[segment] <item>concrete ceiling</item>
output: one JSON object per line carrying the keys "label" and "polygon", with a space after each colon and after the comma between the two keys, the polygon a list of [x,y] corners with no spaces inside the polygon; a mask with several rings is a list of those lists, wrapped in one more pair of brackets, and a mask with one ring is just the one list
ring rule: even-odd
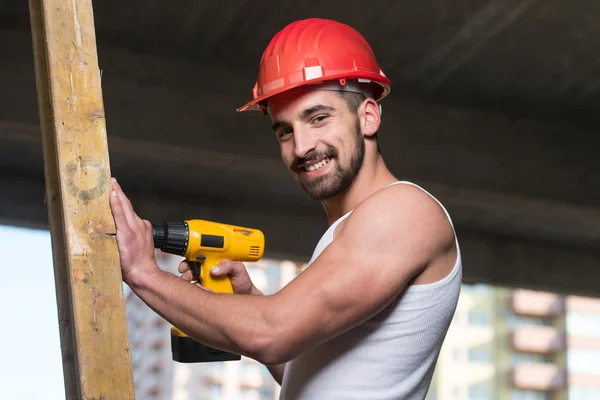
{"label": "concrete ceiling", "polygon": [[[94,4],[99,59],[102,74],[112,171],[122,182],[141,214],[150,219],[206,218],[259,227],[267,233],[267,253],[305,260],[325,226],[322,210],[299,189],[278,158],[278,149],[265,118],[258,113],[237,114],[234,109],[249,100],[261,52],[273,34],[294,19],[318,16],[347,22],[366,36],[393,85],[392,95],[384,101],[384,123],[380,139],[386,161],[399,178],[421,183],[449,207],[461,235],[465,257],[465,280],[593,294],[600,294],[593,280],[579,278],[597,273],[600,257],[600,202],[598,117],[600,109],[600,10],[594,1],[413,1],[301,1],[172,2],[132,1],[127,2],[105,1]],[[46,223],[42,156],[32,59],[29,17],[26,1],[0,0],[0,91],[0,219],[25,226]]]}

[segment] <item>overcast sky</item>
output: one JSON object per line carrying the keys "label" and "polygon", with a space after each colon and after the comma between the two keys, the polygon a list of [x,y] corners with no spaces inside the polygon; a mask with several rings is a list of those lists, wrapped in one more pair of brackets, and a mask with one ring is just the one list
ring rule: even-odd
{"label": "overcast sky", "polygon": [[0,331],[0,378],[2,382],[0,397],[5,400],[61,400],[65,399],[60,351],[60,346],[50,237],[48,232],[3,226],[0,225],[0,265],[3,272],[0,282],[0,315],[3,321]]}

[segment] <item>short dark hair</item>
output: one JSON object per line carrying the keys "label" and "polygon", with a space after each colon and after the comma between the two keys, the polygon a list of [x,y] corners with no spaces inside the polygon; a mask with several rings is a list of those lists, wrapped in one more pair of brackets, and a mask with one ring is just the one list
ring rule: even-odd
{"label": "short dark hair", "polygon": [[[357,111],[359,106],[368,98],[364,93],[346,91],[340,90],[335,92],[345,101],[347,106],[351,113],[357,115]],[[377,133],[376,132],[373,136],[375,139],[377,146],[377,151],[381,154],[381,150],[379,144]]]}
{"label": "short dark hair", "polygon": [[367,97],[363,93],[346,91],[335,91],[346,103],[348,108],[352,113],[356,114],[358,108],[364,101]]}

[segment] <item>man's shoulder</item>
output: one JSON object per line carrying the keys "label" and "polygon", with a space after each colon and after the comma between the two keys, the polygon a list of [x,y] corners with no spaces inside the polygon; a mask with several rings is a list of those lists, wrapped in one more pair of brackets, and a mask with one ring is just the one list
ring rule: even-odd
{"label": "man's shoulder", "polygon": [[375,192],[369,196],[358,205],[352,214],[355,218],[362,216],[379,216],[393,218],[409,215],[418,215],[425,218],[442,219],[448,219],[441,204],[430,194],[422,188],[414,184],[407,182],[400,182],[396,184],[389,185]]}
{"label": "man's shoulder", "polygon": [[392,232],[397,232],[401,235],[409,231],[417,235],[426,235],[431,239],[442,241],[447,241],[453,239],[454,233],[449,218],[440,202],[422,188],[410,183],[399,183],[390,185],[375,192],[362,201],[348,217],[343,231],[347,234],[352,234],[357,229],[364,229],[371,230],[376,234],[381,230]]}

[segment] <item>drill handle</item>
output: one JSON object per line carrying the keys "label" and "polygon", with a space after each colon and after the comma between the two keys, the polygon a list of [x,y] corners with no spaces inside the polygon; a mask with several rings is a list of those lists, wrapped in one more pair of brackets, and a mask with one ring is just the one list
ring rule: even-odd
{"label": "drill handle", "polygon": [[218,264],[222,260],[211,257],[207,260],[205,256],[199,255],[195,258],[199,261],[188,261],[193,275],[194,279],[201,282],[202,286],[211,290],[216,293],[233,293],[233,288],[229,276],[217,277],[213,277],[210,273],[211,268]]}

